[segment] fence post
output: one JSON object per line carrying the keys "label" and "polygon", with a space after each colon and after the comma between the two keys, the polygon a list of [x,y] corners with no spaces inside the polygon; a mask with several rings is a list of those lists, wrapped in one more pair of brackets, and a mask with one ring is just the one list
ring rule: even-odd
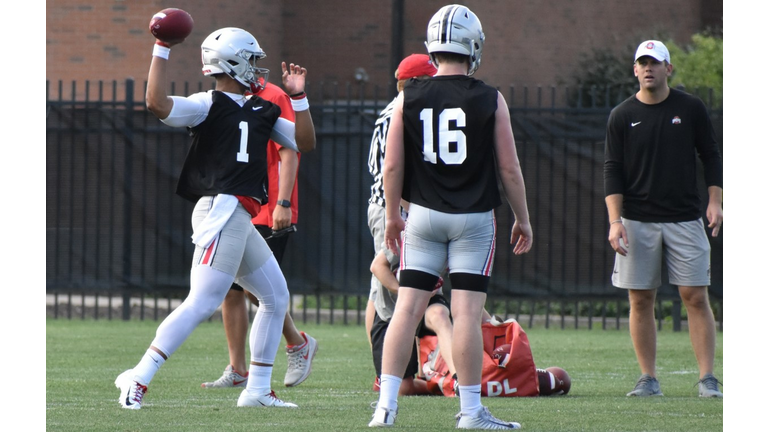
{"label": "fence post", "polygon": [[122,310],[123,320],[129,320],[131,313],[130,301],[132,288],[131,265],[131,204],[132,174],[133,132],[133,113],[134,91],[134,81],[130,78],[126,80],[125,107],[125,122],[124,135],[126,143],[124,147],[124,167],[123,206],[123,281],[124,285],[123,298],[123,306]]}
{"label": "fence post", "polygon": [[672,307],[673,331],[676,332],[681,332],[681,301],[676,299],[672,303]]}

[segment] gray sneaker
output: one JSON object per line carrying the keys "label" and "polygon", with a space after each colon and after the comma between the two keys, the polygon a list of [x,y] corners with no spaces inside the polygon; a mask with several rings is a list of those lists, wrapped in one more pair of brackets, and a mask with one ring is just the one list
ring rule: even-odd
{"label": "gray sneaker", "polygon": [[473,416],[464,415],[460,413],[456,416],[456,429],[471,429],[494,430],[502,430],[521,429],[520,423],[503,421],[496,418],[491,414],[487,407],[483,406],[481,410]]}
{"label": "gray sneaker", "polygon": [[313,360],[318,348],[317,341],[312,337],[300,331],[306,342],[304,344],[297,347],[286,348],[286,352],[288,357],[288,364],[284,380],[284,385],[290,387],[297,386],[307,379],[311,371]]}
{"label": "gray sneaker", "polygon": [[225,369],[221,377],[212,382],[205,382],[201,384],[201,388],[219,388],[246,387],[248,376],[248,371],[245,375],[241,375],[233,369],[233,365],[228,365]]}
{"label": "gray sneaker", "polygon": [[718,381],[716,377],[711,374],[706,374],[698,383],[700,397],[706,397],[723,398],[723,393],[719,389],[718,384],[723,384]]}
{"label": "gray sneaker", "polygon": [[660,385],[656,378],[652,377],[647,374],[643,374],[639,379],[633,391],[629,392],[626,396],[639,396],[643,397],[648,396],[663,396],[663,395],[660,389]]}

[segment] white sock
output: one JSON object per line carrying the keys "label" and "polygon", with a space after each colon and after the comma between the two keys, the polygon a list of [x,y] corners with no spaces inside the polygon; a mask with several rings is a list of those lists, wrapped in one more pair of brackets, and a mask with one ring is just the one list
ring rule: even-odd
{"label": "white sock", "polygon": [[481,399],[481,385],[477,385],[463,386],[459,385],[460,401],[461,413],[467,415],[474,415],[482,408]]}
{"label": "white sock", "polygon": [[155,374],[164,363],[165,359],[157,352],[151,349],[148,349],[138,364],[133,369],[135,377],[134,379],[144,385],[148,385],[153,378]]}
{"label": "white sock", "polygon": [[399,388],[402,382],[402,378],[392,375],[386,374],[382,374],[380,378],[380,391],[379,406],[389,409],[397,409],[397,397],[399,392]]}
{"label": "white sock", "polygon": [[271,366],[259,366],[251,364],[249,368],[249,374],[246,388],[248,392],[257,395],[266,394],[271,392],[271,379],[273,367]]}

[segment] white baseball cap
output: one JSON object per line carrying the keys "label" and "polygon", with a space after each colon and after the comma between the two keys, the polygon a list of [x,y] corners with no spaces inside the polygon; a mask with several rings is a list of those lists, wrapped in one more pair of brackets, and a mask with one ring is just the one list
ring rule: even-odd
{"label": "white baseball cap", "polygon": [[662,42],[655,40],[650,40],[643,42],[638,46],[635,56],[635,62],[642,56],[650,56],[659,61],[666,61],[667,63],[671,63],[668,49]]}

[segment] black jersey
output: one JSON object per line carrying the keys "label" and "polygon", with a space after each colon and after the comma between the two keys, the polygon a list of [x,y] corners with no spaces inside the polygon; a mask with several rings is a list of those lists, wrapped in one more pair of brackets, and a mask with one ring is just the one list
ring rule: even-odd
{"label": "black jersey", "polygon": [[405,171],[402,197],[407,201],[435,210],[447,213],[477,213],[491,210],[501,204],[497,180],[494,144],[494,138],[498,91],[476,79],[466,76],[438,76],[430,79],[409,81],[405,87],[403,111]]}
{"label": "black jersey", "polygon": [[614,194],[623,194],[623,216],[633,220],[648,222],[680,222],[698,219],[701,215],[701,199],[698,186],[697,154],[703,163],[706,186],[723,186],[722,162],[712,125],[705,106],[700,99],[678,90],[670,89],[670,94],[663,102],[651,105],[642,103],[633,95],[612,110],[608,122],[605,152],[604,179],[606,196]]}
{"label": "black jersey", "polygon": [[215,90],[212,94],[212,104],[207,117],[202,123],[190,129],[193,137],[193,141],[183,166],[176,191],[178,195],[195,202],[202,196],[225,194],[255,197],[264,205],[267,197],[267,146],[273,127],[281,113],[280,108],[276,105],[254,95],[242,107],[228,96]]}

